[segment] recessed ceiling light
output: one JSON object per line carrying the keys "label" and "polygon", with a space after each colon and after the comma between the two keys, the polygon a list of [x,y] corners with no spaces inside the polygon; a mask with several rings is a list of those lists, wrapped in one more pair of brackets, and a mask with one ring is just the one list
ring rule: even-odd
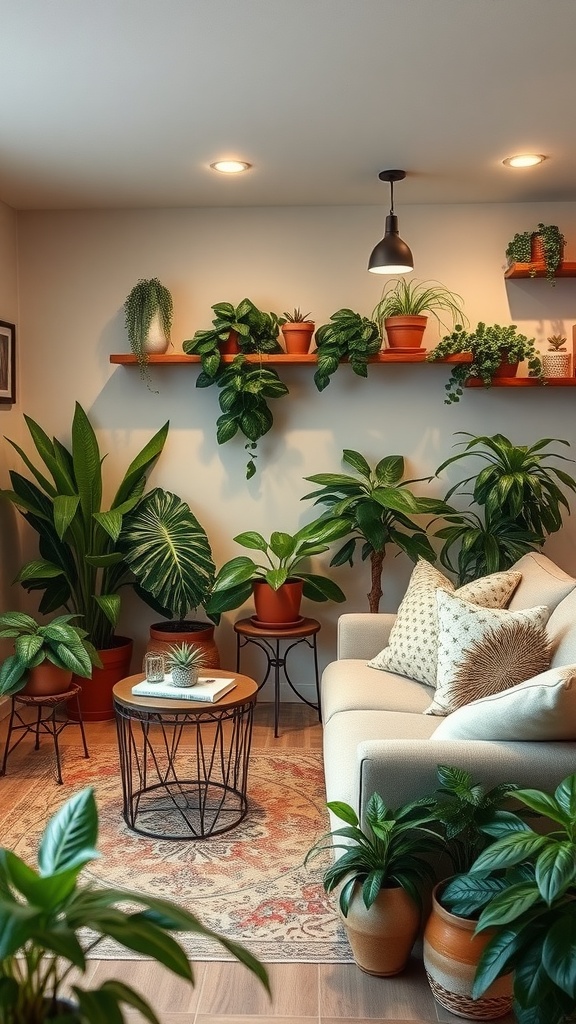
{"label": "recessed ceiling light", "polygon": [[539,154],[520,154],[504,159],[503,163],[508,166],[517,168],[530,167],[542,163],[546,158],[546,156]]}
{"label": "recessed ceiling light", "polygon": [[215,170],[223,173],[232,174],[244,172],[251,168],[251,164],[247,162],[234,160],[221,160],[210,164],[210,167]]}

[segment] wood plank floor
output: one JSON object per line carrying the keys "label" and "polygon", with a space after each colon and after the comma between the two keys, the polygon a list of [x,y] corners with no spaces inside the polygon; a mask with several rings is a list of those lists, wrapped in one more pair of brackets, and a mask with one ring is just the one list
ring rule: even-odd
{"label": "wood plank floor", "polygon": [[[457,1022],[461,1019],[442,1009],[431,996],[419,956],[415,953],[404,973],[394,978],[380,979],[366,976],[353,964],[268,964],[272,991],[271,999],[252,975],[237,963],[194,963],[195,987],[191,988],[160,966],[148,961],[91,960],[84,981],[88,984],[113,977],[126,981],[151,1002],[162,1024],[245,1024],[256,1019],[260,1024],[358,1024],[382,1021],[410,1024],[417,1022]],[[280,736],[275,739],[273,733],[273,704],[259,704],[256,709],[253,742],[255,748],[278,748],[322,749],[322,735],[316,714],[304,704],[290,703],[281,706]],[[8,775],[0,780],[0,801],[5,802],[17,789],[18,760],[28,753],[24,747],[32,742],[27,737],[8,764]],[[115,725],[111,722],[86,725],[88,746],[116,742]],[[78,729],[71,727],[64,730],[61,737],[62,747],[79,744]],[[6,734],[5,720],[0,723],[0,751]],[[129,1017],[135,1023],[144,1019],[135,1013]],[[511,1024],[511,1017],[502,1019],[502,1024]],[[65,751],[63,769],[65,780]]]}

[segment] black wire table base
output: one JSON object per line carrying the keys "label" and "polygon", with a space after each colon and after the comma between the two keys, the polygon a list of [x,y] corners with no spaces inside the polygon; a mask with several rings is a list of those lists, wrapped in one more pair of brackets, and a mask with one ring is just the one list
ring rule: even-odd
{"label": "black wire table base", "polygon": [[158,711],[130,706],[115,700],[115,706],[123,795],[123,817],[129,828],[143,836],[173,840],[195,840],[221,834],[237,826],[247,814],[247,775],[252,732],[254,700],[230,708],[202,707],[202,711]]}

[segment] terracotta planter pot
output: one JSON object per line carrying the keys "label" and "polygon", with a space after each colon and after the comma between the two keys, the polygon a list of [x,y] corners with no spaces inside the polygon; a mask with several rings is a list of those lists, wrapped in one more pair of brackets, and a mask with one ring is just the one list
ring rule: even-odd
{"label": "terracotta planter pot", "polygon": [[219,347],[221,354],[238,354],[240,351],[238,340],[238,334],[235,330],[231,330],[229,333],[228,339],[219,343]]}
{"label": "terracotta planter pot", "polygon": [[253,593],[256,611],[255,617],[261,626],[295,625],[300,619],[300,607],[302,596],[303,580],[289,580],[276,591],[266,581],[254,581],[253,586]]}
{"label": "terracotta planter pot", "polygon": [[367,910],[362,899],[361,887],[357,886],[346,918],[342,918],[356,963],[363,972],[383,977],[400,973],[405,968],[419,928],[420,912],[406,890],[399,888],[382,889],[372,906]]}
{"label": "terracotta planter pot", "polygon": [[310,351],[310,346],[315,327],[315,323],[308,321],[300,322],[289,322],[283,325],[281,329],[284,337],[286,352],[290,354],[306,354]]}
{"label": "terracotta planter pot", "polygon": [[70,688],[72,680],[72,672],[57,666],[46,660],[38,666],[30,670],[28,679],[24,688],[19,692],[25,695],[38,697],[64,693]]}
{"label": "terracotta planter pot", "polygon": [[[83,688],[79,696],[81,712],[84,722],[114,720],[113,699],[112,691],[115,684],[130,674],[130,664],[132,655],[133,641],[127,637],[115,636],[116,646],[98,652],[103,668],[93,667],[91,680],[74,675],[72,680]],[[78,715],[71,705],[68,710],[69,717],[73,720],[78,720]]]}
{"label": "terracotta planter pot", "polygon": [[518,362],[508,362],[508,359],[503,359],[499,367],[495,371],[492,378],[507,378],[516,376],[519,364]]}
{"label": "terracotta planter pot", "polygon": [[396,316],[385,319],[384,324],[389,347],[396,349],[416,349],[422,347],[422,339],[427,324],[428,316]]}
{"label": "terracotta planter pot", "polygon": [[150,625],[150,638],[145,652],[156,652],[164,654],[175,644],[186,643],[202,648],[204,655],[204,666],[208,668],[220,668],[220,659],[218,649],[214,640],[214,626],[200,621],[188,620],[168,620]]}
{"label": "terracotta planter pot", "polygon": [[439,902],[438,895],[445,883],[440,883],[433,891],[433,907],[424,932],[424,964],[433,995],[441,1005],[457,1016],[472,1020],[492,1020],[506,1015],[512,1007],[512,975],[507,975],[496,980],[479,1000],[472,999],[472,986],[480,956],[495,932],[490,929],[474,937],[476,922],[450,913]]}

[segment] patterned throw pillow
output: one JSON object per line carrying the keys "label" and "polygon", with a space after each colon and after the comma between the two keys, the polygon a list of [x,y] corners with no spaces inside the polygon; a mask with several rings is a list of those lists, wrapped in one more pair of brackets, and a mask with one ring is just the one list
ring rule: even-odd
{"label": "patterned throw pillow", "polygon": [[[436,591],[454,592],[453,583],[431,564],[421,558],[417,563],[412,573],[406,593],[400,605],[396,619],[391,631],[388,646],[368,663],[369,667],[395,672],[407,676],[432,687],[436,687],[437,664],[438,618],[436,599]],[[463,598],[484,607],[499,608],[505,606],[521,579],[521,573],[516,571],[494,573],[466,585],[455,592]]]}
{"label": "patterned throw pillow", "polygon": [[548,669],[551,656],[550,646],[545,629],[550,610],[545,606],[515,611],[481,608],[454,595],[438,591],[437,596],[439,636],[438,643],[438,680],[434,700],[424,713],[434,715],[447,715],[463,705],[514,686]]}

